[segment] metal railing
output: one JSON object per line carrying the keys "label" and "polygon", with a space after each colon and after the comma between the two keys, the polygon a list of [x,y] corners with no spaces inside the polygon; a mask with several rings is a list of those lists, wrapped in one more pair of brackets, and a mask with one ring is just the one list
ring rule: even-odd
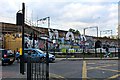
{"label": "metal railing", "polygon": [[[43,62],[42,60],[40,61],[32,59],[31,55],[30,57],[29,55],[27,58],[27,80],[47,80],[46,75],[46,66],[47,66],[45,62],[47,61],[44,60]],[[38,56],[38,58],[39,58],[39,57]],[[37,58],[36,57],[36,59],[37,59]]]}
{"label": "metal railing", "polygon": [[[107,54],[105,49],[98,48],[95,53],[95,49],[90,49],[86,50],[83,54],[83,50],[79,51],[71,52],[68,50],[61,52],[51,52],[52,55],[53,53],[56,57],[60,58],[105,58],[106,56],[105,55]],[[110,58],[114,57],[118,57],[118,48],[113,48],[113,51],[110,51],[108,54],[108,55]],[[97,57],[96,56],[97,54]]]}

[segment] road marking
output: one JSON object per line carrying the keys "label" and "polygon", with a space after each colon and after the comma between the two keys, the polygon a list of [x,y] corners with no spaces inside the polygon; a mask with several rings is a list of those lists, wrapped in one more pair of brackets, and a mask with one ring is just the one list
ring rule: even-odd
{"label": "road marking", "polygon": [[83,61],[82,74],[82,80],[87,80],[87,72],[86,65],[86,61]]}
{"label": "road marking", "polygon": [[120,71],[116,70],[108,69],[98,68],[96,69],[104,70],[116,72],[120,72]]}
{"label": "road marking", "polygon": [[111,64],[113,65],[107,65],[95,67],[88,66],[91,67],[86,70],[96,69],[104,67],[115,66],[117,65],[115,64]]}
{"label": "road marking", "polygon": [[50,73],[49,76],[50,74],[50,78],[56,78],[61,79],[59,78],[66,80],[68,79],[66,79],[62,76],[56,74]]}
{"label": "road marking", "polygon": [[120,71],[111,69],[107,69],[99,67],[92,67],[86,70],[98,69],[103,70],[116,72],[120,72]]}
{"label": "road marking", "polygon": [[89,64],[97,64],[95,63],[86,63]]}
{"label": "road marking", "polygon": [[113,76],[112,76],[107,79],[107,80],[116,78],[120,76],[120,74],[118,74]]}

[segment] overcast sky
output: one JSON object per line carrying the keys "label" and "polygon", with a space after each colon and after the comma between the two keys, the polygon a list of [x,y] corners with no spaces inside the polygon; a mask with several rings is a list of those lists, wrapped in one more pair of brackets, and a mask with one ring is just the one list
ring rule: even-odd
{"label": "overcast sky", "polygon": [[[25,2],[26,10],[26,16],[25,14],[26,19],[33,21],[33,23],[36,23],[37,20],[45,17],[49,16],[51,20],[51,25],[50,27],[52,28],[64,30],[69,30],[67,29],[72,28],[76,30],[79,30],[82,35],[83,33],[83,28],[93,26],[97,26],[99,27],[99,31],[112,30],[114,35],[117,34],[118,15],[118,1],[120,0],[1,0],[0,3],[0,22],[15,23],[16,23],[16,12],[21,9],[22,9],[22,2]],[[93,29],[88,29],[86,30],[86,34],[95,36],[96,34],[96,29],[92,28]],[[45,24],[40,24],[39,22],[39,26],[46,27],[48,26]],[[102,31],[102,35],[110,35],[110,31],[106,34],[103,32]]]}

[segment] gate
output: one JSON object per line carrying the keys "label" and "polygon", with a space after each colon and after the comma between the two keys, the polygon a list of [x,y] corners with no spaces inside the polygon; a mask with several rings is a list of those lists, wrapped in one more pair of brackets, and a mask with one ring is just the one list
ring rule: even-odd
{"label": "gate", "polygon": [[27,58],[27,80],[49,80],[49,61],[48,48],[48,44],[46,40],[46,57],[42,59],[38,59],[41,57],[36,57],[36,60],[32,59],[33,58],[29,55]]}
{"label": "gate", "polygon": [[47,77],[46,72],[47,74],[46,70],[46,66],[47,66],[45,62],[45,61],[38,62],[36,61],[32,61],[32,58],[30,57],[28,57],[27,68],[27,80],[47,80]]}

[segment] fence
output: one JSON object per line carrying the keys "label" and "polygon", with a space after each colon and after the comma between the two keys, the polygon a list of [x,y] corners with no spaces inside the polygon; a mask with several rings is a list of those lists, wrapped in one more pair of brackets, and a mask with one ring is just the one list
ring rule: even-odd
{"label": "fence", "polygon": [[[105,57],[106,51],[105,49],[99,48],[98,49],[94,50],[96,49],[90,49],[84,51],[84,53],[82,49],[78,50],[72,49],[66,50],[68,49],[62,49],[61,52],[51,52],[51,54],[57,55],[55,56],[60,58],[61,57],[62,58],[66,57],[67,59],[67,57],[71,58],[75,57],[73,58],[87,58],[98,57],[102,58]],[[118,57],[118,48],[111,48],[109,49],[110,53],[109,57]]]}
{"label": "fence", "polygon": [[[42,60],[41,61],[38,61],[39,59],[37,60],[37,57],[36,60],[33,59],[33,60],[31,56],[27,57],[27,80],[49,80],[47,79],[47,75],[46,74],[48,72],[46,68],[47,67],[47,64],[45,63],[46,62],[46,60],[44,60],[42,61]],[[38,58],[39,58],[39,57]]]}

